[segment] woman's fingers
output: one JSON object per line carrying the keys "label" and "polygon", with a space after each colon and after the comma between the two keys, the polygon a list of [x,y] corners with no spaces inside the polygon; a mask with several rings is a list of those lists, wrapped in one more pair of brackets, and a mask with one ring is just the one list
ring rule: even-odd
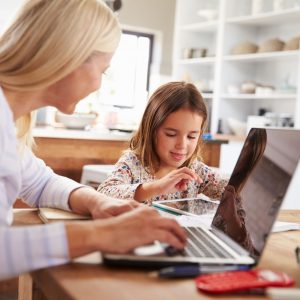
{"label": "woman's fingers", "polygon": [[[186,234],[185,230],[181,227],[177,221],[172,218],[162,217],[155,209],[147,207],[137,208],[134,213],[138,213],[140,211],[145,214],[145,217],[149,218],[147,223],[148,227],[147,232],[151,233],[152,229],[158,230],[162,233],[163,231],[167,236],[161,236],[161,240],[159,237],[154,237],[154,241],[156,239],[165,242],[169,243],[173,246],[182,248],[185,244],[186,240]],[[141,222],[144,222],[145,218],[142,219]],[[170,234],[172,237],[171,239]]]}
{"label": "woman's fingers", "polygon": [[[175,247],[179,247],[181,248],[185,246],[186,240],[186,232],[178,223],[178,222],[173,219],[169,218],[161,217],[159,224],[159,228],[166,230],[168,230],[164,232],[170,233],[171,232],[173,237],[174,235],[178,238],[176,240],[180,242],[180,246],[179,244]],[[176,245],[171,244],[174,246]]]}
{"label": "woman's fingers", "polygon": [[[147,207],[140,207],[133,211],[121,216],[125,224],[120,225],[120,230],[126,230],[123,234],[128,236],[127,242],[130,243],[130,238],[134,239],[133,246],[128,248],[128,244],[124,249],[125,252],[136,247],[147,244],[152,243],[156,240],[166,243],[176,248],[181,249],[185,246],[186,238],[186,234],[183,228],[173,219],[164,217],[159,214],[155,209]],[[133,231],[136,234],[132,234]]]}
{"label": "woman's fingers", "polygon": [[185,246],[185,242],[182,241],[176,236],[172,233],[164,230],[157,230],[156,233],[156,240],[161,241],[159,242],[165,243],[177,249],[183,249]]}

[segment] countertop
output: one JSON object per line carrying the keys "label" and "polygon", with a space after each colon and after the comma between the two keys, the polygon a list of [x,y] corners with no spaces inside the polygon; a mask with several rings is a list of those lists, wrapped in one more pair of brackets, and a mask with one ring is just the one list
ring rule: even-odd
{"label": "countertop", "polygon": [[[94,140],[119,141],[129,141],[132,136],[132,133],[118,131],[116,130],[110,130],[102,128],[101,129],[79,130],[62,128],[58,128],[50,126],[43,127],[35,127],[33,130],[33,137],[52,138],[71,139]],[[204,136],[204,140],[209,143],[228,143],[228,136],[217,135],[219,136],[205,138]]]}
{"label": "countertop", "polygon": [[33,129],[33,136],[36,137],[50,138],[75,139],[99,140],[123,141],[128,141],[131,137],[133,133],[128,133],[124,132],[116,131],[115,130],[111,131],[107,129],[101,129],[81,130],[57,128],[49,126],[47,127],[37,127]]}

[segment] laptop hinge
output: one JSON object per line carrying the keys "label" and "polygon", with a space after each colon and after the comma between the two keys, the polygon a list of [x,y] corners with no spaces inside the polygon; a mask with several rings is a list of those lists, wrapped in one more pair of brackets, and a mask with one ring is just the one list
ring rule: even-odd
{"label": "laptop hinge", "polygon": [[249,256],[253,257],[250,252],[249,252],[232,239],[227,235],[226,235],[221,231],[215,227],[212,226],[210,229],[213,233],[214,234],[219,238],[226,244],[228,245],[241,256]]}

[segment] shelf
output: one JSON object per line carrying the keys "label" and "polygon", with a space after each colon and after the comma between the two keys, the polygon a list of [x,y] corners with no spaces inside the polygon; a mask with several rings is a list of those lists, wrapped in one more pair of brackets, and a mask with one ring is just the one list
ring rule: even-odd
{"label": "shelf", "polygon": [[233,141],[238,142],[244,142],[246,138],[245,136],[241,136],[230,134],[225,134],[221,133],[223,134],[214,134],[214,139],[228,140],[229,142]]}
{"label": "shelf", "polygon": [[223,94],[222,97],[224,99],[232,99],[251,100],[255,100],[268,99],[272,100],[279,99],[277,100],[284,99],[296,99],[296,94],[274,94],[266,95],[248,94]]}
{"label": "shelf", "polygon": [[194,32],[215,32],[217,29],[218,25],[218,21],[217,20],[213,20],[215,21],[203,22],[196,23],[184,25],[179,28],[182,30]]}
{"label": "shelf", "polygon": [[223,57],[224,62],[225,61],[248,61],[253,62],[258,61],[256,62],[265,61],[270,61],[295,58],[300,55],[300,51],[298,50],[294,50],[292,51],[284,51],[274,52],[258,53],[250,54],[232,55],[228,55]]}
{"label": "shelf", "polygon": [[289,23],[299,22],[300,18],[300,8],[291,8],[293,9],[288,9],[280,11],[273,11],[255,15],[244,16],[231,18],[226,20],[226,24],[230,24],[247,25],[256,27],[260,26],[273,25],[277,26],[280,25],[285,25]]}
{"label": "shelf", "polygon": [[190,65],[207,64],[214,64],[215,60],[215,57],[201,57],[203,58],[198,58],[184,59],[178,60],[178,62],[176,63],[183,65]]}
{"label": "shelf", "polygon": [[[174,78],[181,79],[185,73],[196,85],[199,81],[213,82],[214,94],[203,93],[202,95],[208,105],[210,113],[209,129],[211,133],[217,132],[219,120],[224,120],[223,126],[224,132],[230,131],[226,121],[229,117],[246,120],[248,115],[263,107],[275,113],[287,113],[292,115],[295,121],[295,126],[300,128],[300,49],[287,51],[261,52],[233,55],[230,49],[244,42],[249,41],[260,45],[272,38],[277,38],[287,43],[300,34],[300,6],[281,10],[277,10],[251,15],[252,0],[237,1],[233,0],[215,0],[214,9],[218,10],[219,19],[210,21],[203,21],[196,18],[196,12],[208,5],[206,0],[176,0],[177,5],[175,23],[175,37],[173,61],[174,66]],[[238,94],[229,94],[226,87],[230,85],[238,85],[251,79],[255,82],[268,84],[278,87],[272,94],[243,94],[237,89]],[[182,50],[187,48],[196,49],[205,48],[211,50],[208,57],[200,57],[188,59],[182,59],[186,57],[196,57],[182,55]],[[273,7],[273,1],[262,1],[263,9]],[[287,83],[287,88],[278,89]],[[236,11],[235,16],[231,12]]]}

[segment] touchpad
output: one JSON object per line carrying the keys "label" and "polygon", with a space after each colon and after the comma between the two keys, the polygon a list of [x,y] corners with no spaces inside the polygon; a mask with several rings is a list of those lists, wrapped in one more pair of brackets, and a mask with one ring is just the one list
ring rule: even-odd
{"label": "touchpad", "polygon": [[154,243],[149,245],[138,247],[134,249],[134,254],[140,256],[146,256],[165,255],[165,250],[164,246],[160,243],[158,242],[154,242]]}

